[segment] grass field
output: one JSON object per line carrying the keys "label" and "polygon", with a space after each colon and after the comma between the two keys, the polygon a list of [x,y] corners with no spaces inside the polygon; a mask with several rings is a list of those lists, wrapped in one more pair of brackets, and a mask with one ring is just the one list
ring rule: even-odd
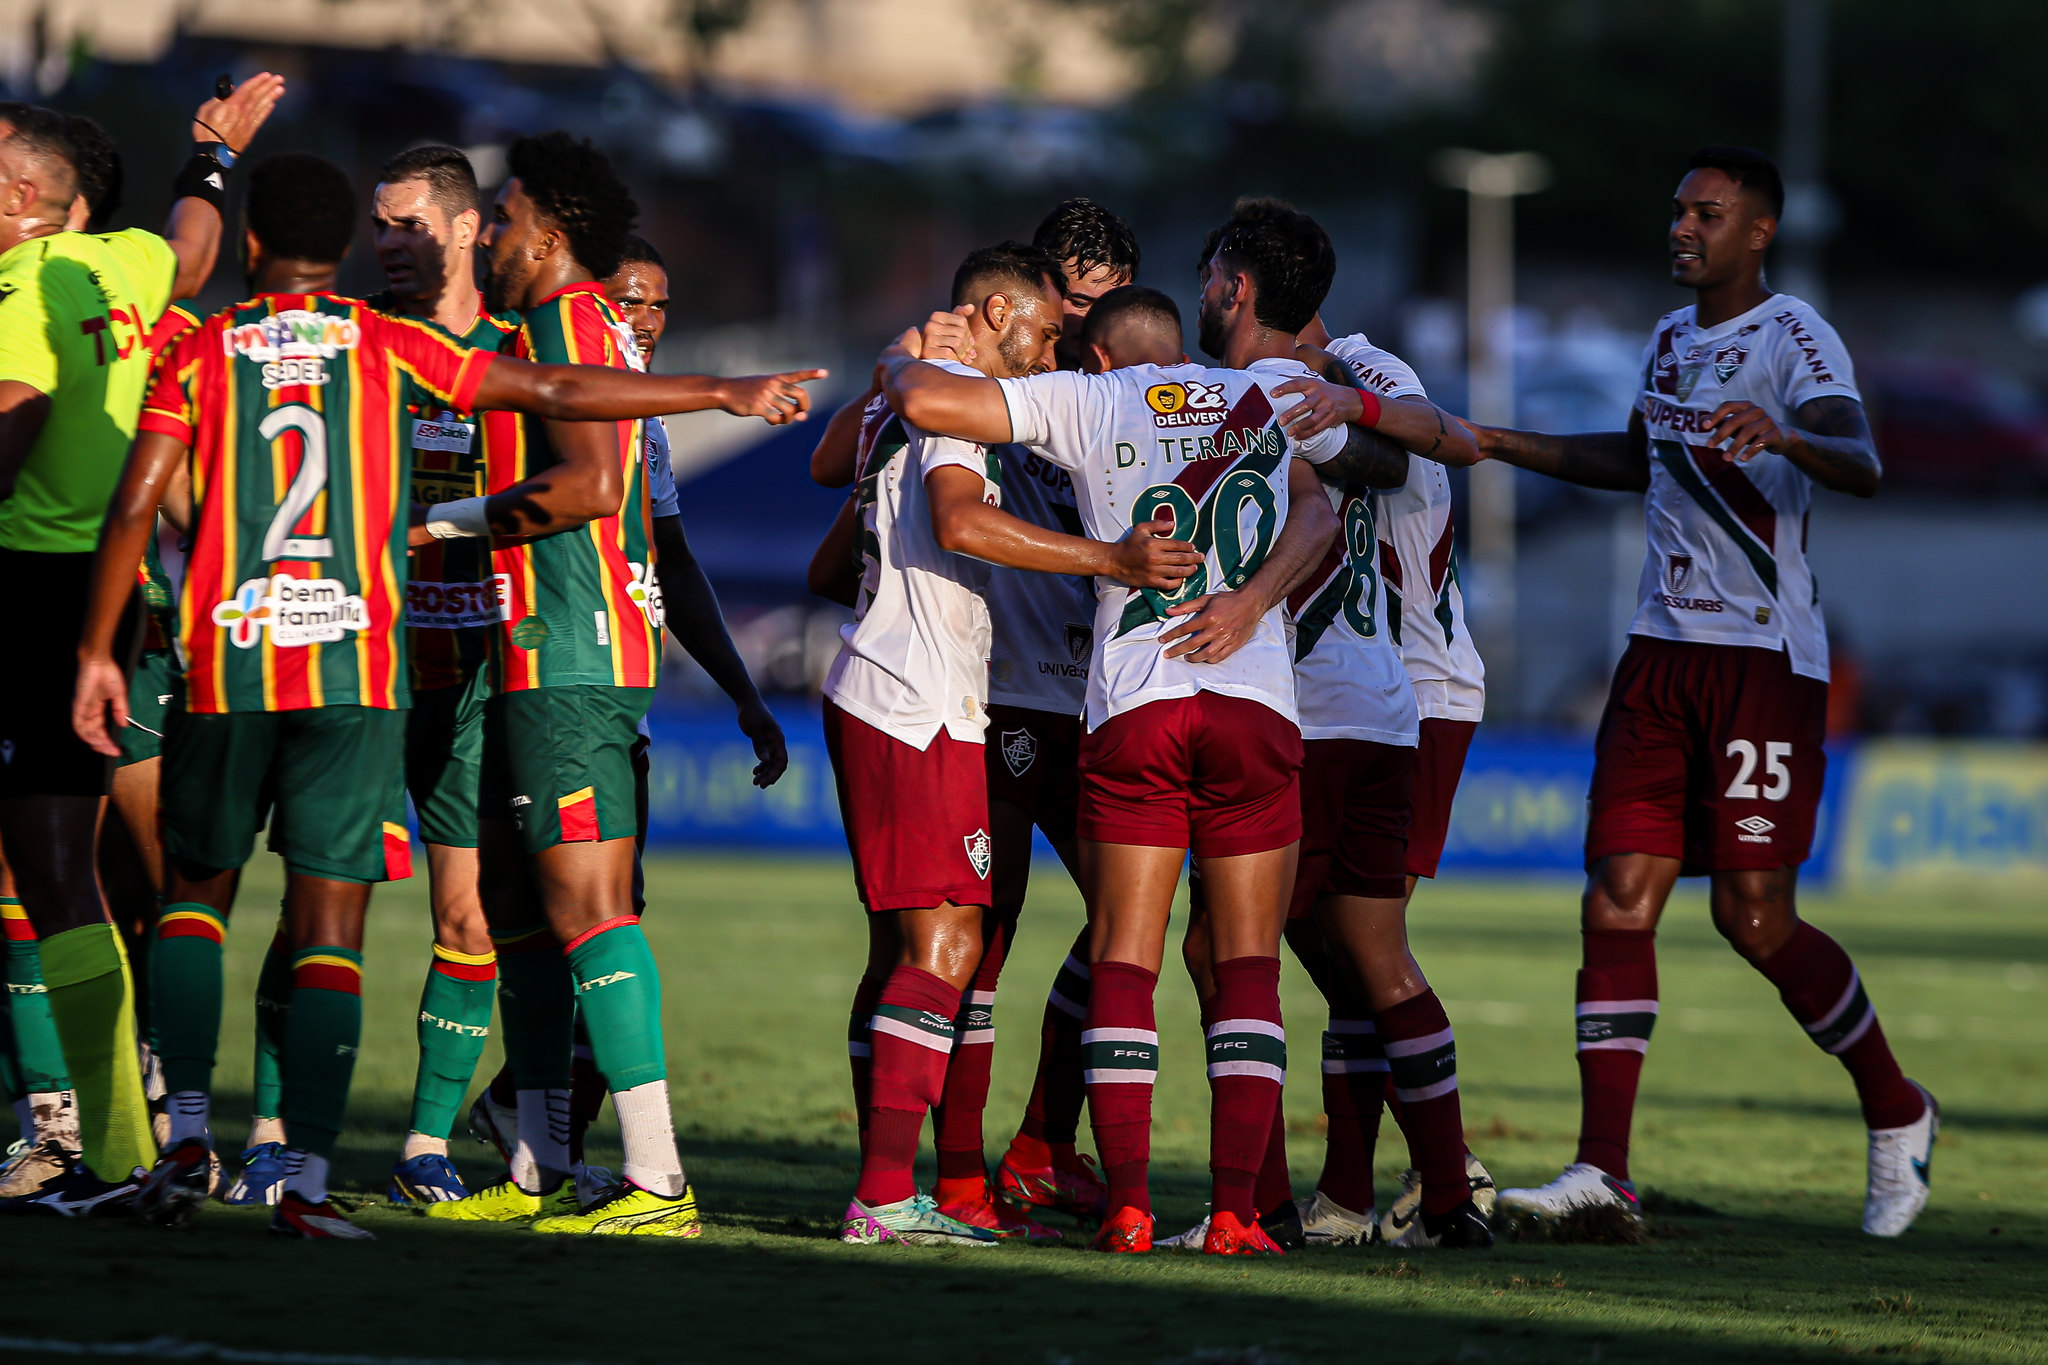
{"label": "grass field", "polygon": [[[865,938],[839,861],[673,859],[651,863],[649,928],[664,969],[671,1071],[684,1154],[711,1224],[698,1242],[646,1244],[542,1239],[515,1229],[444,1228],[366,1203],[376,1245],[275,1244],[255,1212],[215,1208],[182,1233],[103,1223],[9,1225],[0,1239],[0,1338],[166,1344],[134,1353],[206,1359],[190,1342],[251,1350],[420,1358],[586,1361],[907,1358],[958,1361],[1810,1361],[1871,1354],[1910,1362],[2048,1359],[2048,1083],[2048,922],[2032,901],[1947,895],[1808,899],[1807,913],[1851,948],[1905,1064],[1945,1105],[1932,1205],[1908,1236],[1887,1244],[1858,1233],[1865,1139],[1846,1077],[1786,1019],[1771,989],[1714,938],[1696,890],[1677,900],[1660,941],[1664,1015],[1648,1060],[1637,1126],[1637,1184],[1665,1197],[1650,1241],[1637,1247],[1502,1245],[1489,1254],[1317,1251],[1247,1264],[1175,1254],[1110,1259],[1070,1247],[948,1251],[843,1248],[831,1239],[856,1169],[843,1048],[845,1011]],[[1578,950],[1572,886],[1452,881],[1417,898],[1416,947],[1459,1028],[1464,1110],[1473,1145],[1504,1185],[1546,1180],[1571,1156],[1578,1109],[1569,1012]],[[411,1020],[429,939],[421,881],[380,892],[366,950],[366,1038],[338,1176],[365,1201],[379,1191],[401,1133],[415,1056]],[[1163,1232],[1198,1218],[1206,1192],[1206,1100],[1192,992],[1171,975],[1161,987],[1155,1190]],[[992,1157],[1009,1137],[1029,1082],[1043,993],[1080,917],[1077,896],[1056,870],[1044,873],[1006,977],[988,1132]],[[278,885],[275,862],[252,867],[229,944],[229,1005],[215,1113],[224,1147],[241,1141],[249,1072],[250,996]],[[1306,1193],[1319,1163],[1316,999],[1291,963],[1285,993],[1297,1078],[1286,1092],[1297,1190]],[[1390,1123],[1381,1147],[1382,1199],[1405,1155]],[[457,1159],[477,1182],[494,1175],[485,1148],[461,1143]]]}

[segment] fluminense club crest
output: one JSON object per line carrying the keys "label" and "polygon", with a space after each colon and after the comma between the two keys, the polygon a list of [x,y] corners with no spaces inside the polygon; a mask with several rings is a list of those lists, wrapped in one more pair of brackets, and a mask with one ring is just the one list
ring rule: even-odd
{"label": "fluminense club crest", "polygon": [[1033,764],[1038,752],[1038,742],[1030,730],[1021,728],[1016,730],[1001,732],[999,737],[1002,756],[1013,776],[1021,777]]}
{"label": "fluminense club crest", "polygon": [[1667,567],[1666,578],[1669,591],[1674,595],[1682,595],[1690,580],[1693,568],[1693,557],[1688,554],[1670,553],[1667,557]]}
{"label": "fluminense club crest", "polygon": [[992,859],[992,841],[985,829],[979,828],[972,834],[964,837],[963,841],[968,859],[978,878],[987,878]]}
{"label": "fluminense club crest", "polygon": [[1074,623],[1067,623],[1064,628],[1066,644],[1073,662],[1077,664],[1085,664],[1089,659],[1092,652],[1093,626]]}

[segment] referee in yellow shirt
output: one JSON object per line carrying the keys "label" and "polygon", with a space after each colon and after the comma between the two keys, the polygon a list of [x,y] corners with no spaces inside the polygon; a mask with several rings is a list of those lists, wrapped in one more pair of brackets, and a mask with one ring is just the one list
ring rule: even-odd
{"label": "referee in yellow shirt", "polygon": [[135,1186],[131,1175],[156,1159],[136,1051],[132,983],[120,938],[108,915],[95,870],[96,833],[110,778],[110,763],[78,740],[68,721],[88,579],[102,519],[131,443],[151,363],[144,339],[171,299],[201,287],[217,253],[225,173],[282,93],[282,81],[267,74],[202,107],[194,130],[202,145],[179,178],[169,240],[142,230],[92,234],[65,230],[79,198],[79,150],[65,115],[21,104],[0,104],[0,638],[8,642],[0,670],[0,833],[22,905],[37,935],[47,1001],[77,1098],[83,1159],[30,1194],[0,1202],[0,1212],[80,1215],[125,1212]]}

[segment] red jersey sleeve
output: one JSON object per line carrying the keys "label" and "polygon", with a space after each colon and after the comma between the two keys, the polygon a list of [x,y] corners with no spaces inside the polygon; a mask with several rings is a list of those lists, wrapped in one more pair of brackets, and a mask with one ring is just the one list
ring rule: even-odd
{"label": "red jersey sleeve", "polygon": [[143,407],[137,422],[137,433],[150,432],[167,435],[188,446],[192,444],[196,418],[188,381],[197,368],[201,347],[213,328],[177,332],[168,338],[150,338],[157,344],[156,357]]}
{"label": "red jersey sleeve", "polygon": [[365,309],[359,316],[370,344],[384,348],[404,371],[457,412],[475,411],[474,398],[485,374],[498,355],[493,351],[466,347],[423,325]]}

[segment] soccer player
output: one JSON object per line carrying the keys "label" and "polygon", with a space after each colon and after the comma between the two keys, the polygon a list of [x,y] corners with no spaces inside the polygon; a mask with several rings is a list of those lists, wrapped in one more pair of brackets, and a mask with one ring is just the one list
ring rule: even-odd
{"label": "soccer player", "polygon": [[[1103,574],[1123,583],[1170,591],[1195,565],[1191,545],[1144,536],[1111,545],[990,514],[1002,498],[1003,459],[971,442],[931,436],[875,400],[867,409],[860,434],[857,494],[841,512],[841,524],[857,521],[861,572],[855,618],[826,680],[826,735],[871,944],[865,973],[855,995],[851,1043],[857,1111],[862,1119],[862,1168],[841,1232],[843,1241],[991,1244],[995,1230],[949,1217],[916,1188],[912,1170],[926,1111],[940,1097],[965,992],[983,956],[983,921],[992,902],[986,743],[989,625],[983,559],[1067,574]],[[966,362],[953,367],[978,383],[1050,369],[1059,329],[1059,266],[1036,248],[1008,242],[970,254],[956,273],[952,295]]]}
{"label": "soccer player", "polygon": [[[493,536],[502,615],[494,631],[492,696],[486,705],[479,850],[482,899],[500,955],[501,1015],[520,1105],[512,1175],[468,1198],[429,1205],[430,1217],[500,1220],[539,1217],[536,1229],[555,1232],[695,1237],[702,1229],[674,1141],[662,1040],[659,975],[630,899],[637,814],[631,752],[655,683],[658,655],[646,527],[646,488],[639,423],[563,421],[485,414],[485,497],[458,500],[429,511],[428,532],[437,537]],[[486,234],[489,306],[521,314],[511,355],[604,367],[633,378],[633,342],[596,281],[616,271],[638,209],[607,157],[588,143],[558,132],[515,140]],[[579,1211],[568,1148],[572,1017],[583,1012],[597,1065],[609,1084],[624,1143],[624,1180],[604,1198]],[[689,393],[692,400],[632,416],[716,406],[785,421],[807,410],[800,384],[823,370],[743,380],[662,379],[656,391]]]}
{"label": "soccer player", "polygon": [[134,426],[151,360],[145,340],[172,297],[195,292],[213,266],[225,169],[264,121],[282,90],[282,80],[267,74],[201,106],[192,131],[200,146],[177,182],[168,239],[135,229],[100,235],[65,230],[93,214],[84,188],[108,189],[104,143],[82,147],[75,122],[51,110],[0,104],[0,291],[14,305],[0,321],[0,622],[16,645],[0,683],[0,836],[10,853],[22,908],[35,939],[47,1002],[78,1102],[82,1158],[34,1192],[0,1207],[12,1211],[79,1214],[125,1210],[136,1190],[131,1173],[156,1155],[139,1067],[130,962],[96,876],[97,830],[111,781],[110,764],[79,742],[62,722],[77,669],[72,645],[83,615],[85,576],[95,538]]}
{"label": "soccer player", "polygon": [[387,316],[329,292],[357,213],[344,173],[316,156],[273,156],[250,176],[245,255],[257,297],[211,318],[163,357],[94,562],[73,719],[79,737],[101,753],[118,752],[109,732],[127,722],[126,687],[112,654],[115,632],[167,481],[187,464],[193,488],[193,546],[178,609],[187,696],[167,730],[163,796],[171,890],[155,949],[159,1040],[171,1100],[172,1140],[135,1203],[146,1216],[181,1222],[205,1198],[211,1151],[207,1100],[220,1013],[221,943],[237,875],[265,818],[288,870],[285,915],[292,969],[280,1108],[290,1172],[273,1216],[274,1231],[304,1238],[364,1238],[327,1199],[327,1166],[339,1134],[359,1031],[361,925],[371,885],[406,870],[410,851],[400,814],[406,678],[399,602],[406,542],[441,525],[500,524],[507,534],[529,534],[560,514],[567,480],[528,479],[496,505],[437,504],[423,526],[408,530],[406,446],[395,438],[408,377],[456,411],[521,410],[591,422],[716,405],[785,419],[802,411],[802,393],[786,378],[730,381],[684,376],[662,379],[577,366],[534,366],[462,346],[432,328]]}
{"label": "soccer player", "polygon": [[[1084,1043],[1091,1115],[1111,1194],[1097,1248],[1131,1253],[1152,1246],[1148,1179],[1151,1087],[1158,1056],[1151,1002],[1180,864],[1192,849],[1209,889],[1218,1006],[1210,1035],[1214,1214],[1205,1249],[1224,1255],[1272,1249],[1251,1212],[1253,1177],[1265,1148],[1284,1067],[1276,952],[1300,826],[1294,689],[1279,611],[1287,587],[1314,559],[1277,553],[1290,505],[1291,455],[1335,466],[1336,477],[1384,478],[1390,463],[1365,434],[1336,426],[1343,403],[1365,416],[1359,396],[1316,378],[1293,357],[1294,334],[1314,316],[1335,266],[1326,235],[1300,214],[1229,225],[1206,269],[1200,342],[1229,368],[1135,366],[1100,375],[1053,374],[995,381],[965,378],[923,362],[903,343],[885,355],[889,396],[907,421],[985,443],[1016,439],[1076,474],[1084,525],[1104,539],[1164,512],[1204,555],[1204,567],[1171,593],[1100,588],[1082,760],[1079,828],[1094,917],[1091,994]],[[1257,607],[1242,624],[1210,631],[1185,655],[1160,647],[1174,605],[1242,590]],[[1435,410],[1394,402],[1372,415],[1396,442],[1438,425]],[[1299,508],[1333,530],[1327,501],[1311,496]]]}
{"label": "soccer player", "polygon": [[[406,592],[406,644],[413,700],[406,727],[406,779],[426,853],[435,941],[418,1011],[419,1060],[407,1133],[387,1191],[391,1201],[428,1204],[468,1194],[448,1155],[447,1141],[489,1033],[498,966],[478,890],[478,804],[490,634],[499,607],[488,546],[477,539],[436,539],[414,550]],[[516,330],[516,322],[485,311],[474,268],[481,221],[477,181],[468,158],[454,147],[431,145],[403,152],[381,168],[372,206],[375,250],[389,288],[364,300],[373,308],[420,321],[468,347],[495,352]],[[412,502],[428,506],[474,496],[482,490],[482,453],[476,415],[450,409],[415,381],[406,380],[401,435],[410,453]]]}
{"label": "soccer player", "polygon": [[1636,613],[1599,730],[1590,802],[1576,1016],[1583,1114],[1576,1160],[1545,1187],[1501,1191],[1497,1208],[1510,1220],[1546,1224],[1582,1207],[1637,1212],[1627,1159],[1639,1072],[1659,1008],[1653,935],[1678,876],[1707,874],[1713,923],[1734,949],[1768,979],[1806,1033],[1850,1071],[1869,1131],[1866,1233],[1899,1236],[1924,1207],[1939,1110],[1926,1090],[1901,1074],[1858,973],[1841,946],[1796,913],[1797,869],[1809,854],[1823,781],[1828,652],[1818,593],[1802,547],[1814,486],[1866,498],[1876,494],[1882,471],[1845,347],[1810,304],[1767,287],[1763,265],[1784,204],[1780,172],[1764,153],[1719,145],[1695,153],[1674,197],[1668,239],[1673,283],[1694,291],[1696,302],[1659,319],[1644,354],[1640,390],[1626,432],[1560,436],[1478,428],[1484,456],[1592,487],[1645,492],[1648,541]]}

